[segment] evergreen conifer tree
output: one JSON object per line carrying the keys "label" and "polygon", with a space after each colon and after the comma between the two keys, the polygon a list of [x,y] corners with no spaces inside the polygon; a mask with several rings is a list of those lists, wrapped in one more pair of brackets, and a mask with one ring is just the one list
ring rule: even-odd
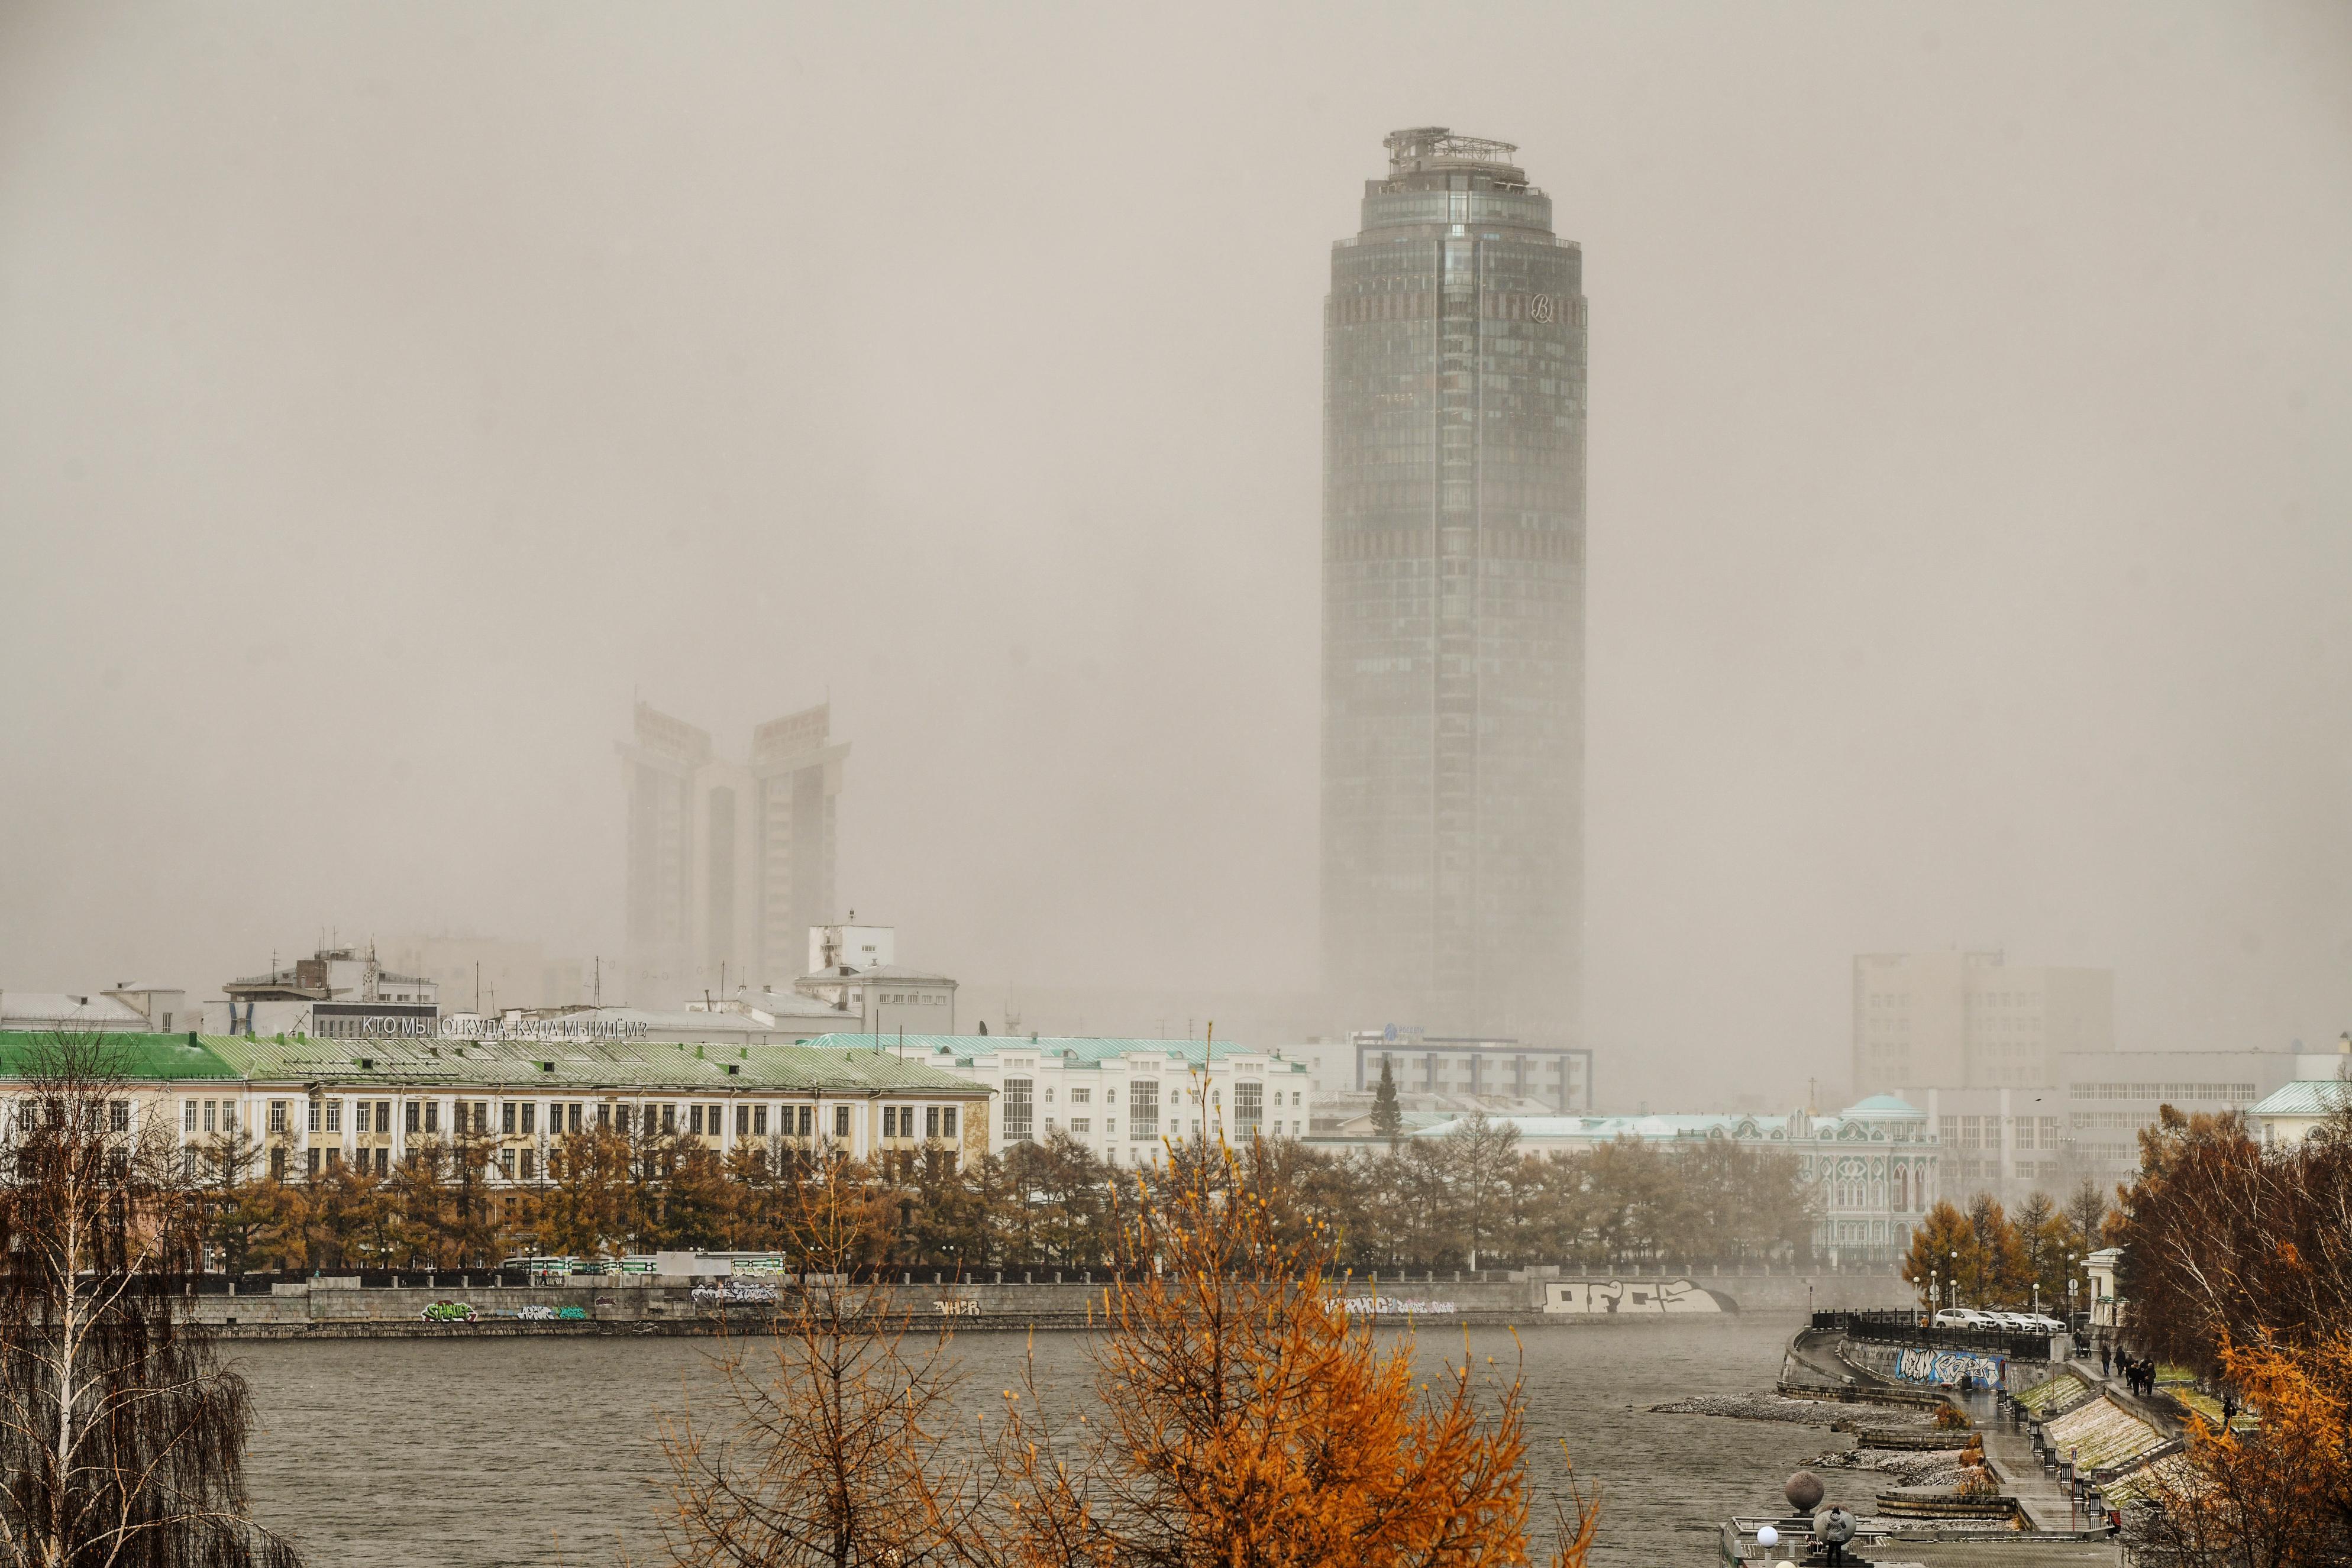
{"label": "evergreen conifer tree", "polygon": [[1374,1130],[1393,1145],[1402,1133],[1402,1121],[1391,1062],[1384,1056],[1374,1102],[1372,1116]]}

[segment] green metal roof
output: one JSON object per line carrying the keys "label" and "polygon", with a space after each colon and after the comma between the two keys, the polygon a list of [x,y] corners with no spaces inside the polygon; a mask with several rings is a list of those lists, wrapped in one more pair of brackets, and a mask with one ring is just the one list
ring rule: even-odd
{"label": "green metal roof", "polygon": [[446,1085],[523,1092],[546,1088],[698,1092],[753,1089],[851,1095],[890,1092],[970,1094],[982,1087],[946,1072],[871,1050],[831,1051],[796,1045],[686,1044],[634,1040],[476,1040],[397,1037],[331,1038],[274,1036],[204,1036],[204,1044],[237,1076],[249,1080],[425,1086]]}
{"label": "green metal roof", "polygon": [[2338,1106],[2352,1101],[2352,1086],[2339,1080],[2299,1080],[2288,1082],[2251,1109],[2249,1117],[2277,1116],[2326,1117]]}
{"label": "green metal roof", "polygon": [[[103,1069],[131,1082],[195,1080],[235,1080],[236,1071],[190,1034],[124,1034],[98,1036],[99,1053]],[[51,1032],[0,1031],[0,1078],[22,1079],[40,1072],[58,1045],[58,1037]]]}
{"label": "green metal roof", "polygon": [[[1099,1066],[1107,1060],[1133,1055],[1154,1056],[1180,1060],[1193,1067],[1206,1065],[1208,1042],[1150,1038],[964,1035],[836,1033],[819,1036],[806,1042],[809,1049],[919,1052],[968,1065],[977,1058],[1007,1051],[1031,1051],[1060,1059],[1067,1065]],[[1221,1056],[1234,1054],[1268,1055],[1255,1047],[1220,1041],[1216,1047]],[[1270,1071],[1306,1073],[1307,1066],[1276,1058],[1268,1062]]]}

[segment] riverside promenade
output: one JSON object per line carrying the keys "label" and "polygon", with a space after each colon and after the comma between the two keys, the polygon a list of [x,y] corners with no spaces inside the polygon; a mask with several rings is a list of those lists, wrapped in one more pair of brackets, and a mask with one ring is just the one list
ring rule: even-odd
{"label": "riverside promenade", "polygon": [[[1870,1563],[1924,1565],[1996,1561],[2011,1568],[2113,1560],[2110,1532],[2099,1503],[2078,1500],[2069,1482],[2046,1469],[2029,1429],[2033,1416],[1978,1379],[1991,1378],[2015,1394],[2085,1373],[2078,1393],[2065,1396],[2067,1409],[2085,1409],[2104,1380],[2063,1354],[2043,1360],[2023,1345],[1957,1346],[1926,1333],[1911,1346],[1882,1322],[1858,1344],[1832,1320],[1816,1320],[1792,1336],[1784,1352],[1779,1386],[1780,1395],[1886,1410],[1890,1436],[1874,1447],[1868,1416],[1841,1424],[1857,1433],[1853,1463],[1822,1472],[1852,1478],[1849,1490],[1877,1492],[1884,1516],[1858,1499],[1850,1504],[1862,1515]],[[1936,1446],[1905,1438],[1935,1430],[1951,1439],[1948,1460],[1958,1460],[1964,1434],[1926,1427],[1927,1406],[1948,1406],[1966,1415],[2000,1496],[2014,1509],[2017,1528],[1991,1531],[1956,1508],[1948,1521],[1933,1506],[1939,1498],[1958,1501],[1944,1479],[1874,1486],[1867,1477],[1887,1473],[1889,1458]],[[1726,1561],[1759,1563],[1774,1557],[1753,1543],[1757,1520],[1745,1517],[1726,1529]]]}
{"label": "riverside promenade", "polygon": [[2026,1431],[2010,1420],[2000,1409],[1998,1396],[1986,1392],[1947,1396],[1970,1416],[1981,1438],[1988,1465],[2000,1479],[2003,1494],[2015,1500],[2031,1531],[2055,1536],[2095,1531],[2104,1533],[2104,1523],[2045,1470]]}

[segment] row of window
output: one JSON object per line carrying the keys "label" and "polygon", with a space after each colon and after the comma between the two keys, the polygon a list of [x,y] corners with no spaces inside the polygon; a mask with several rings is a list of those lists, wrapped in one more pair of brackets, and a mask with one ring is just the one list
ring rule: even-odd
{"label": "row of window", "polygon": [[2184,1082],[2077,1082],[2069,1086],[2070,1098],[2176,1101],[2184,1100],[2209,1100],[2251,1103],[2258,1098],[2253,1083]]}
{"label": "row of window", "polygon": [[[2000,1148],[2002,1117],[1946,1115],[1939,1117],[1939,1133],[1944,1145],[1957,1149]],[[2061,1145],[2061,1118],[2018,1116],[2011,1120],[2011,1145],[2018,1149],[2055,1148]]]}
{"label": "row of window", "polygon": [[885,1105],[882,1113],[882,1137],[886,1139],[919,1137],[929,1140],[952,1140],[958,1136],[959,1112],[956,1106],[901,1106]]}
{"label": "row of window", "polygon": [[[1302,1119],[1285,1122],[1277,1119],[1265,1127],[1265,1135],[1273,1137],[1305,1137],[1307,1124]],[[1070,1117],[1067,1123],[1067,1130],[1074,1136],[1088,1136],[1093,1133],[1094,1124],[1092,1117]],[[1180,1138],[1192,1135],[1199,1129],[1200,1123],[1177,1120],[1171,1123],[1170,1135]],[[1105,1118],[1102,1131],[1106,1137],[1116,1138],[1118,1134],[1117,1118]],[[1049,1115],[1044,1118],[1043,1132],[1049,1138],[1055,1130],[1055,1119]]]}
{"label": "row of window", "polygon": [[[719,1137],[727,1134],[726,1105],[666,1103],[640,1107],[604,1103],[508,1101],[498,1103],[498,1134],[533,1136],[543,1128],[550,1136],[581,1133],[586,1126],[650,1132],[657,1124],[662,1134]],[[388,1134],[395,1131],[394,1101],[329,1098],[304,1101],[305,1131],[313,1134],[342,1134],[347,1103],[352,1133]],[[779,1136],[814,1136],[815,1106],[736,1103],[732,1127],[736,1136],[768,1136],[772,1113]],[[188,1099],[181,1103],[182,1131],[186,1134],[234,1133],[236,1129],[236,1101]],[[438,1134],[443,1102],[427,1099],[401,1101],[402,1129],[411,1134]],[[491,1102],[451,1101],[452,1132],[487,1135],[491,1132]],[[291,1100],[271,1100],[268,1105],[268,1132],[282,1135],[291,1131]],[[850,1136],[851,1107],[836,1105],[832,1134],[839,1139]],[[117,1103],[118,1131],[128,1129],[128,1103]],[[951,1135],[955,1109],[946,1108]]]}

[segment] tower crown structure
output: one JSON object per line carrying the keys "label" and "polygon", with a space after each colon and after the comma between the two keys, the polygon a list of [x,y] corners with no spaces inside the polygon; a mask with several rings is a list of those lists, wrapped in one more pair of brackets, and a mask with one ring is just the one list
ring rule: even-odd
{"label": "tower crown structure", "polygon": [[1580,246],[1554,234],[1551,197],[1529,182],[1514,145],[1429,125],[1391,133],[1387,175],[1365,182],[1360,233],[1335,243],[1325,313],[1325,485],[1323,516],[1322,904],[1326,991],[1353,1026],[1422,1026],[1431,1034],[1574,1046],[1581,1035],[1586,318]]}
{"label": "tower crown structure", "polygon": [[1414,175],[1447,175],[1472,170],[1502,185],[1520,189],[1528,188],[1525,174],[1513,161],[1517,151],[1516,143],[1455,135],[1446,127],[1422,127],[1392,131],[1383,141],[1390,152],[1391,183]]}

